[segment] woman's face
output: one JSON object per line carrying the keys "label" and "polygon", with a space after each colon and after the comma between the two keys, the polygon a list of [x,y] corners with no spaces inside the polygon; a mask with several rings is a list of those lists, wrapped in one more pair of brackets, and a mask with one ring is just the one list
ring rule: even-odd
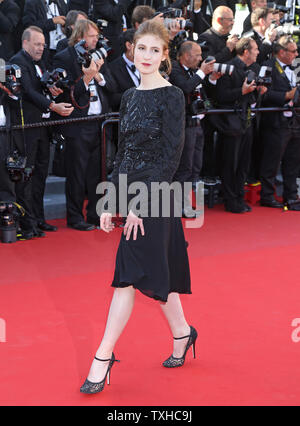
{"label": "woman's face", "polygon": [[158,71],[162,61],[166,59],[166,52],[164,51],[163,44],[162,40],[158,37],[150,34],[146,34],[137,40],[134,51],[134,62],[136,67],[141,74],[150,74],[154,73]]}

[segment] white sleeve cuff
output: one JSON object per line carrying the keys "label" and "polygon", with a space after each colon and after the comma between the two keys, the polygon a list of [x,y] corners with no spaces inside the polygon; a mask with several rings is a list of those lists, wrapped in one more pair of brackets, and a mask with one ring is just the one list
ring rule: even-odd
{"label": "white sleeve cuff", "polygon": [[205,79],[205,73],[200,69],[195,73],[203,80]]}
{"label": "white sleeve cuff", "polygon": [[97,83],[101,86],[105,86],[106,84],[106,82],[104,77],[100,72],[99,74],[102,80],[99,82]]}

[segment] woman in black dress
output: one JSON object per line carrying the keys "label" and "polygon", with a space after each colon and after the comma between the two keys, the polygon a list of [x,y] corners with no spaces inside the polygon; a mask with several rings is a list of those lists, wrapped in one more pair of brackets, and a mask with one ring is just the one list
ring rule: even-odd
{"label": "woman in black dress", "polygon": [[[103,390],[106,378],[108,383],[111,368],[116,360],[113,352],[115,345],[131,314],[137,289],[147,296],[159,301],[162,309],[168,321],[174,342],[172,355],[162,364],[168,368],[183,366],[188,348],[192,347],[195,358],[195,342],[198,334],[193,327],[188,325],[183,312],[179,294],[190,294],[190,276],[188,259],[181,218],[171,213],[168,218],[161,214],[157,217],[140,217],[130,210],[128,214],[117,253],[115,273],[112,285],[115,289],[111,304],[104,335],[92,364],[88,377],[80,390],[84,393],[96,393]],[[123,95],[120,111],[119,144],[112,180],[117,187],[119,174],[127,174],[128,183],[142,181],[150,191],[151,182],[167,182],[171,184],[179,163],[184,143],[185,112],[185,103],[182,91],[172,85],[162,77],[159,70],[163,60],[170,64],[168,54],[168,33],[162,24],[150,20],[141,25],[135,35],[135,65],[141,75],[141,83],[139,87],[130,89]],[[112,213],[101,213],[100,227],[106,232],[113,231]]]}

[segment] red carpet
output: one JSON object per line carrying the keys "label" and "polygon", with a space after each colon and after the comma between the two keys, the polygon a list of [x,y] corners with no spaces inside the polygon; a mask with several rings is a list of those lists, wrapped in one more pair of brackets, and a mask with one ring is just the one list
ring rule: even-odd
{"label": "red carpet", "polygon": [[293,320],[300,317],[300,213],[255,207],[250,214],[236,215],[224,212],[220,206],[206,212],[204,228],[186,230],[191,267],[193,295],[182,296],[187,320],[198,329],[199,336],[196,347],[197,359],[193,359],[189,350],[184,368],[166,370],[160,365],[172,352],[172,339],[158,303],[138,293],[133,314],[115,350],[116,355],[121,362],[113,367],[111,384],[99,395],[87,396],[79,393],[79,388],[87,375],[92,358],[99,344],[113,290],[110,286],[120,229],[109,235],[99,231],[85,233],[67,229],[64,221],[55,221],[59,231],[44,238],[8,245],[1,244],[0,325],[0,405],[83,405],[124,406],[227,405],[300,405],[300,343],[291,336],[300,336],[292,325]]}

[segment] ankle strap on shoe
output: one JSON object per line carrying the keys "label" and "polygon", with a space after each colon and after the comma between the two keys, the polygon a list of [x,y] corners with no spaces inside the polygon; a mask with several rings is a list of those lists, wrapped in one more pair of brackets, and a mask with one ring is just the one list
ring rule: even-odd
{"label": "ankle strap on shoe", "polygon": [[178,337],[173,337],[174,340],[178,340],[190,337],[190,335],[186,335],[188,336]]}
{"label": "ankle strap on shoe", "polygon": [[96,360],[104,362],[112,360],[110,359],[112,358],[107,359],[103,359],[97,358],[95,355],[94,359],[96,359]]}

